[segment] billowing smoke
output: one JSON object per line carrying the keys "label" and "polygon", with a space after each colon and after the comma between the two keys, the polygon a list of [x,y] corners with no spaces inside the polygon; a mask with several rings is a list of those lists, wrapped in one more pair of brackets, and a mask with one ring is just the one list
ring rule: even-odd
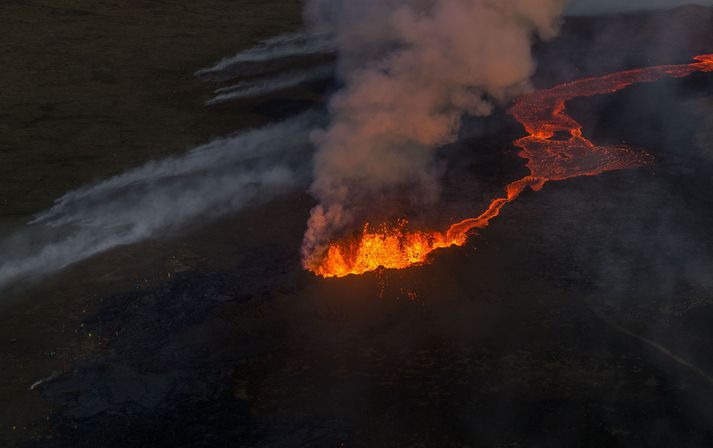
{"label": "billowing smoke", "polygon": [[480,116],[489,114],[493,107],[528,89],[528,80],[536,68],[530,51],[533,35],[546,40],[556,34],[565,0],[311,0],[307,7],[307,20],[319,34],[333,36],[338,52],[337,75],[345,87],[330,100],[330,126],[312,136],[319,149],[315,157],[315,177],[310,191],[320,201],[312,211],[303,245],[304,264],[307,268],[318,262],[328,242],[362,216],[364,206],[393,191],[406,188],[423,204],[438,199],[438,173],[432,165],[433,147],[456,139],[463,114]]}
{"label": "billowing smoke", "polygon": [[116,246],[134,243],[180,227],[198,218],[208,219],[239,210],[249,205],[266,201],[283,192],[309,184],[311,149],[308,131],[319,124],[318,114],[307,113],[280,123],[218,140],[197,148],[185,155],[147,164],[94,185],[70,192],[59,198],[51,209],[38,215],[28,227],[0,243],[0,287],[14,280],[56,270]]}

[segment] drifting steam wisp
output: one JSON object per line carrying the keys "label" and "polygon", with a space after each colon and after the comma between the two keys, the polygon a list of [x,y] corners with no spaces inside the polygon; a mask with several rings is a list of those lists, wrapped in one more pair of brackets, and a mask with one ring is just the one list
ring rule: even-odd
{"label": "drifting steam wisp", "polygon": [[94,185],[70,192],[58,199],[52,208],[38,215],[25,229],[0,242],[0,251],[3,255],[0,265],[0,286],[23,277],[51,272],[116,246],[135,243],[156,236],[161,232],[179,228],[197,219],[210,219],[266,201],[277,195],[308,183],[311,152],[308,140],[309,130],[319,122],[317,114],[306,114],[266,127],[215,141],[195,149],[184,156],[149,163]]}
{"label": "drifting steam wisp", "polygon": [[[156,236],[168,230],[176,230],[199,219],[210,219],[267,201],[280,194],[309,184],[312,153],[309,137],[311,130],[323,125],[322,113],[308,112],[279,123],[217,140],[197,148],[182,156],[152,162],[101,182],[66,193],[48,210],[40,213],[23,229],[0,241],[0,287],[21,279],[52,272],[117,246],[136,243]],[[242,71],[251,71],[264,77],[247,81],[220,90],[210,104],[242,98],[253,97],[331,76],[334,66],[325,63],[313,69],[271,76],[261,72],[261,64],[312,54],[329,53],[334,47],[328,35],[303,33],[278,36],[196,73],[206,79],[233,79]]]}

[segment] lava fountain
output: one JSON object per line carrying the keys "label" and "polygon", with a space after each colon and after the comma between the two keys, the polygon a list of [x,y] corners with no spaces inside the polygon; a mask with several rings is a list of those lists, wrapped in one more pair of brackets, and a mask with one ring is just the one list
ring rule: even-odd
{"label": "lava fountain", "polygon": [[[565,112],[566,102],[575,98],[616,92],[634,84],[653,82],[665,77],[680,78],[698,72],[713,72],[713,54],[695,56],[693,64],[668,65],[623,71],[599,77],[588,78],[559,85],[549,89],[532,92],[516,100],[509,113],[523,125],[528,135],[515,141],[514,145],[521,149],[520,156],[526,160],[530,174],[507,185],[503,196],[493,200],[481,215],[454,224],[444,231],[409,231],[407,220],[374,228],[367,223],[357,237],[331,243],[319,264],[306,267],[316,274],[325,277],[339,277],[370,272],[379,268],[401,269],[425,263],[432,252],[438,249],[465,244],[468,233],[474,229],[483,229],[497,216],[505,205],[513,201],[527,188],[538,191],[549,181],[563,180],[581,176],[593,176],[608,171],[634,168],[650,163],[653,159],[649,154],[623,146],[598,146],[582,136],[582,126]],[[563,140],[554,139],[557,133],[569,134],[569,139]]]}

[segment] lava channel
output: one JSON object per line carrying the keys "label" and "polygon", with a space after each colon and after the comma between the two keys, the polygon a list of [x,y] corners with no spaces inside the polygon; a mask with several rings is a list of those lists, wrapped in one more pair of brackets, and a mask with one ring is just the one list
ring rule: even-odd
{"label": "lava channel", "polygon": [[[401,269],[426,263],[432,252],[438,249],[465,244],[469,232],[474,229],[483,229],[498,215],[504,206],[513,201],[528,187],[538,192],[548,181],[557,181],[582,176],[593,176],[608,171],[636,168],[651,162],[654,158],[642,151],[635,151],[626,146],[598,146],[582,136],[582,125],[565,113],[565,103],[572,99],[616,92],[634,84],[653,82],[665,77],[680,78],[698,72],[713,72],[713,54],[695,56],[693,64],[668,65],[623,71],[599,77],[588,78],[559,85],[549,89],[532,92],[517,99],[508,112],[524,126],[528,135],[515,141],[514,145],[521,149],[519,155],[526,160],[530,174],[507,185],[503,196],[493,200],[481,215],[454,224],[444,231],[409,231],[407,221],[403,220],[394,225],[386,225],[376,228],[366,224],[360,234],[354,238],[331,243],[320,263],[306,268],[322,277],[342,277],[353,274],[359,275],[379,269]],[[570,138],[566,140],[553,139],[557,133],[568,133]]]}

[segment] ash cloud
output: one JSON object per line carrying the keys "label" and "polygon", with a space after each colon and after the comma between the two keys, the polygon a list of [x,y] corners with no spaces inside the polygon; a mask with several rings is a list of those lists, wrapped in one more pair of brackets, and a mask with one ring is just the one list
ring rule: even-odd
{"label": "ash cloud", "polygon": [[310,0],[305,15],[315,32],[334,36],[338,55],[337,76],[345,87],[331,98],[329,109],[331,121],[329,127],[315,133],[313,139],[318,148],[315,158],[315,178],[310,190],[319,203],[312,211],[303,245],[304,264],[308,267],[316,263],[330,240],[363,217],[363,207],[396,190],[407,189],[412,200],[423,206],[436,201],[439,193],[438,171],[433,164],[433,148],[456,139],[463,114],[481,116],[490,114],[493,107],[530,88],[528,81],[536,68],[530,49],[533,38],[548,39],[556,35],[566,0],[371,0],[356,2],[341,0]]}
{"label": "ash cloud", "polygon": [[309,184],[310,158],[309,130],[319,125],[320,117],[315,113],[306,113],[286,121],[215,141],[195,149],[185,155],[152,162],[96,184],[67,193],[56,201],[53,207],[37,216],[25,229],[0,242],[0,251],[3,255],[0,265],[0,287],[20,279],[54,271],[114,247],[138,242],[181,227],[198,219],[210,219],[269,200],[279,194]]}

